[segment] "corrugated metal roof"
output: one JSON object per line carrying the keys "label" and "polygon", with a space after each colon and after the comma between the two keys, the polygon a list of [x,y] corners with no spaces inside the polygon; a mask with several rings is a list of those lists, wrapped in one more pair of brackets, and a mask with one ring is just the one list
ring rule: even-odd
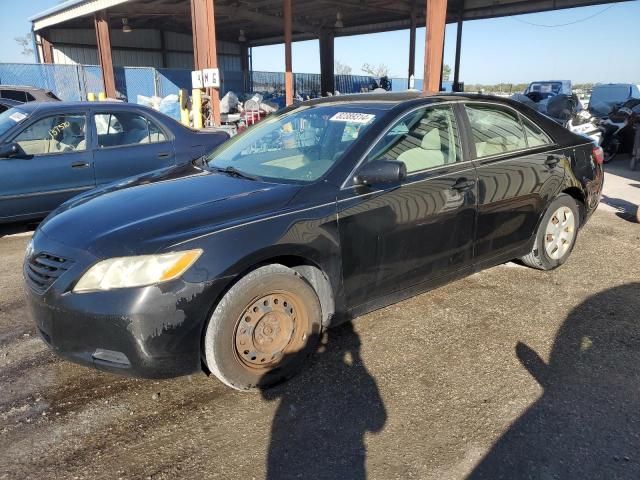
{"label": "corrugated metal roof", "polygon": [[131,0],[69,0],[57,6],[43,12],[29,19],[34,25],[35,31],[70,20],[92,14],[98,11],[129,2]]}

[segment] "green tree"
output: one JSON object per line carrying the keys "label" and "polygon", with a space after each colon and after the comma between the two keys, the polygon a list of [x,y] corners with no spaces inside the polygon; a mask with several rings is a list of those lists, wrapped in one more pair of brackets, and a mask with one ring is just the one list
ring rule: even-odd
{"label": "green tree", "polygon": [[34,51],[33,50],[33,38],[31,33],[27,33],[25,36],[15,37],[15,40],[18,44],[21,49],[22,49],[21,54],[26,57],[32,56]]}
{"label": "green tree", "polygon": [[443,81],[448,81],[450,80],[451,72],[452,71],[450,66],[448,64],[444,64],[443,66],[442,77]]}
{"label": "green tree", "polygon": [[375,78],[380,78],[385,76],[389,76],[389,68],[386,64],[372,65],[366,63],[362,65],[361,70],[365,73]]}
{"label": "green tree", "polygon": [[335,73],[339,75],[351,75],[352,73],[352,69],[349,65],[343,64],[340,60],[336,60],[335,65]]}

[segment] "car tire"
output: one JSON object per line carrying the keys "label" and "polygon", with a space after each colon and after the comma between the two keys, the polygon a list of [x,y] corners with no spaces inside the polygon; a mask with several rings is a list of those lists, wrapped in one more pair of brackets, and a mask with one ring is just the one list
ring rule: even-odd
{"label": "car tire", "polygon": [[557,268],[566,262],[570,255],[576,242],[580,219],[578,205],[572,197],[566,194],[561,194],[550,204],[537,230],[534,245],[532,251],[520,259],[523,263],[533,268],[544,270],[551,270]]}
{"label": "car tire", "polygon": [[274,264],[256,269],[242,278],[225,294],[216,307],[207,325],[204,337],[204,361],[210,372],[226,385],[238,390],[248,390],[268,388],[290,378],[297,373],[306,360],[316,349],[320,339],[322,314],[320,302],[314,288],[295,271],[282,265]]}

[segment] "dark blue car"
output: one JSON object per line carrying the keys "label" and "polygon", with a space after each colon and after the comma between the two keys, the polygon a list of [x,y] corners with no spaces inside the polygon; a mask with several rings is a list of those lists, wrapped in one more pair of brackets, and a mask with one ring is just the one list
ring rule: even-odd
{"label": "dark blue car", "polygon": [[224,132],[198,132],[185,127],[167,116],[142,106],[115,102],[73,103],[56,102],[52,103],[30,103],[16,106],[0,114],[0,223],[12,222],[42,218],[69,198],[98,186],[142,173],[170,166],[189,162],[209,152],[229,137]]}

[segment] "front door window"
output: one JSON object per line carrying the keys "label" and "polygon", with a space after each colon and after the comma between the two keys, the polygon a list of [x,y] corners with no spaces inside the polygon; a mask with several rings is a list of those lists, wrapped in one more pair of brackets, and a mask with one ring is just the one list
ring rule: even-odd
{"label": "front door window", "polygon": [[423,108],[412,112],[399,121],[390,129],[368,157],[368,161],[384,159],[402,161],[406,166],[409,174],[458,162],[460,158],[460,150],[454,113],[450,106],[446,105],[428,108]]}
{"label": "front door window", "polygon": [[60,153],[66,153],[86,150],[86,119],[85,115],[69,114],[61,114],[44,118],[35,122],[22,131],[14,140],[27,155],[42,155]]}

